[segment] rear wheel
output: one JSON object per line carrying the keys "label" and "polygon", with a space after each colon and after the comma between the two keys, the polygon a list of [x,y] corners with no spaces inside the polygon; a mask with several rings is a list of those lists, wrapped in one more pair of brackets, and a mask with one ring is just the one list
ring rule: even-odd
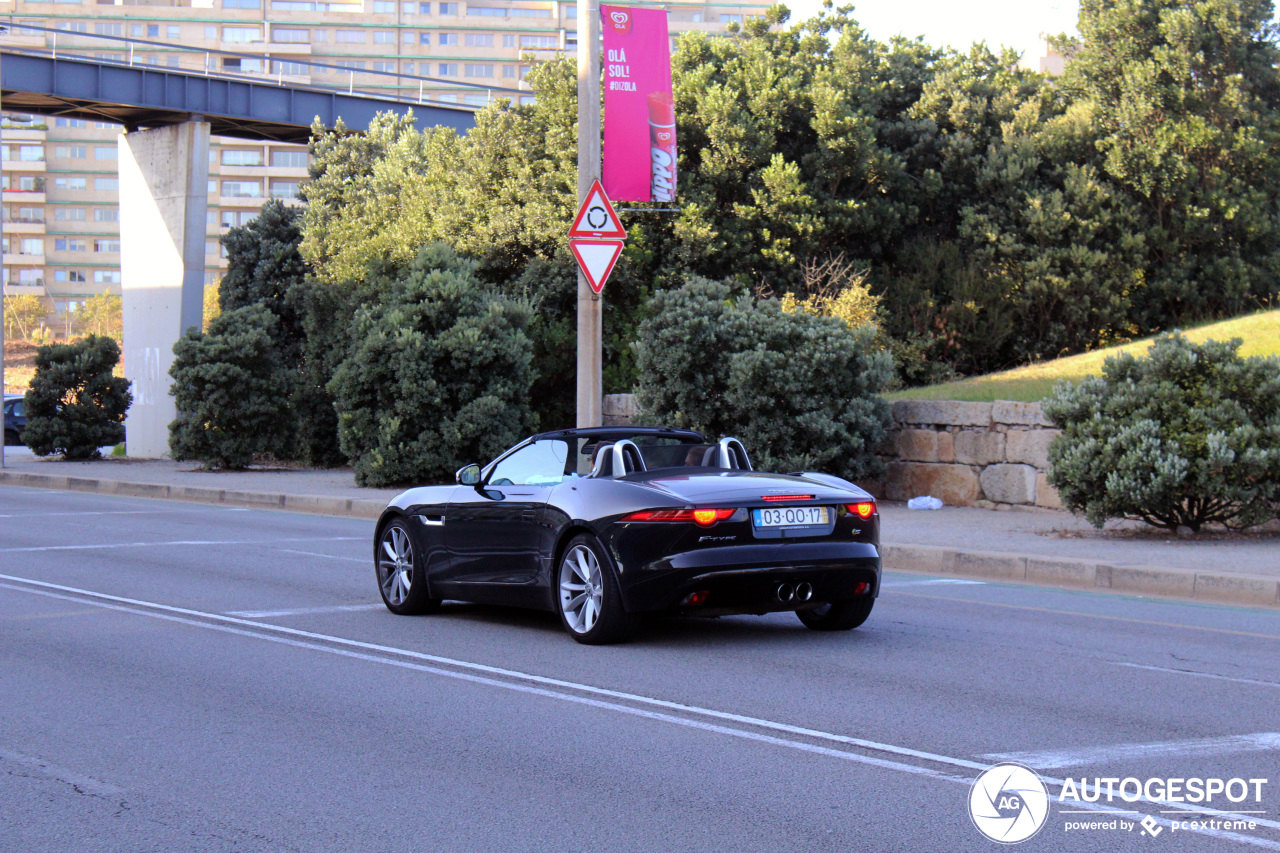
{"label": "rear wheel", "polygon": [[863,624],[869,616],[876,600],[870,596],[858,599],[820,604],[812,608],[795,611],[796,615],[805,626],[811,629],[829,631],[854,629]]}
{"label": "rear wheel", "polygon": [[399,518],[387,524],[380,535],[376,558],[376,569],[380,593],[386,607],[394,613],[401,615],[411,615],[429,612],[438,608],[441,601],[429,597],[423,560],[415,548],[406,523]]}
{"label": "rear wheel", "polygon": [[575,640],[584,644],[606,644],[624,641],[634,632],[638,619],[623,608],[619,586],[600,545],[592,536],[578,535],[570,541],[559,564],[556,579],[556,608],[566,629]]}

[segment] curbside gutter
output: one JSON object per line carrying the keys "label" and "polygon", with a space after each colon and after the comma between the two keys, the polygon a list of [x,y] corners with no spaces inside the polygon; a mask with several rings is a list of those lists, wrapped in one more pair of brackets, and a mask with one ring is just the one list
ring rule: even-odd
{"label": "curbside gutter", "polygon": [[[1157,597],[1189,601],[1280,609],[1280,579],[1255,575],[1157,567],[1134,564],[1051,558],[1000,552],[963,551],[933,546],[883,544],[882,553],[885,568],[902,572],[961,577],[1038,586]],[[21,472],[0,471],[0,484],[58,490],[170,500],[257,509],[268,509],[342,517],[375,520],[385,507],[385,501],[308,495],[296,495],[161,484],[139,483]]]}
{"label": "curbside gutter", "polygon": [[884,544],[881,551],[885,568],[903,572],[962,577],[1049,587],[1157,597],[1206,603],[1280,608],[1280,582],[1277,578],[1244,574],[1157,567],[1125,563],[1103,563],[1085,560],[1057,559],[998,552],[961,551],[931,546]]}

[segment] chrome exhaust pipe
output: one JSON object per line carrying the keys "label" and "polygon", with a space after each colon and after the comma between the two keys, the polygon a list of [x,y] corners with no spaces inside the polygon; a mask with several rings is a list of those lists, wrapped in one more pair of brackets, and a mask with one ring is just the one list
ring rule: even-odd
{"label": "chrome exhaust pipe", "polygon": [[812,597],[813,593],[813,589],[811,584],[807,582],[803,582],[795,586],[795,599],[802,602],[808,602]]}
{"label": "chrome exhaust pipe", "polygon": [[776,590],[776,596],[778,601],[783,602],[791,602],[795,597],[795,591],[791,584],[783,583],[778,586]]}

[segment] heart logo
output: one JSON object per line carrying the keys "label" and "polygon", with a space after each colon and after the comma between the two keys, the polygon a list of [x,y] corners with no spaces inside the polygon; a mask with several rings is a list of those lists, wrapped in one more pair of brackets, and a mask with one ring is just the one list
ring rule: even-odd
{"label": "heart logo", "polygon": [[611,25],[616,32],[625,34],[631,32],[631,19],[629,13],[622,10],[610,10],[609,15],[609,21]]}

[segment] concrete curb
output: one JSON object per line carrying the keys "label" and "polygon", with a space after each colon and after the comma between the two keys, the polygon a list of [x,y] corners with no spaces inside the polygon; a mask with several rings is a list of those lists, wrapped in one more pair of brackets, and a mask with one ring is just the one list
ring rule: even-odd
{"label": "concrete curb", "polygon": [[[1229,604],[1280,609],[1280,579],[1254,575],[1053,558],[1000,552],[963,551],[932,546],[883,544],[882,553],[885,568],[905,572],[955,576],[1048,587],[1107,592],[1219,604]],[[172,500],[258,509],[267,509],[362,519],[376,519],[385,507],[385,501],[308,495],[294,495],[161,484],[137,483],[21,472],[0,471],[0,484],[91,493]]]}
{"label": "concrete curb", "polygon": [[99,494],[173,500],[256,509],[267,509],[364,519],[377,519],[386,505],[386,501],[321,496],[295,495],[162,484],[138,483],[22,472],[0,471],[0,484]]}
{"label": "concrete curb", "polygon": [[999,552],[960,551],[932,546],[899,546],[886,544],[881,548],[885,569],[936,575],[945,575],[1068,589],[1077,589],[1210,603],[1280,608],[1280,578],[1253,575],[1080,560],[1050,558]]}

